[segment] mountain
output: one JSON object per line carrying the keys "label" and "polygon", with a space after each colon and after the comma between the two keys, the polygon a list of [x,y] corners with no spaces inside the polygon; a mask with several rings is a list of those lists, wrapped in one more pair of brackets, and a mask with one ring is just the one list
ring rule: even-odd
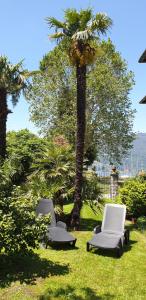
{"label": "mountain", "polygon": [[[144,133],[138,132],[134,141],[133,142],[133,146],[128,155],[123,159],[122,164],[123,165],[117,166],[117,168],[119,171],[121,176],[125,176],[129,177],[137,175],[141,170],[145,170],[146,172],[146,133]],[[101,159],[101,162],[99,162],[95,161],[93,165],[95,166],[97,173],[100,176],[109,176],[111,171],[111,167],[107,161],[103,159]]]}
{"label": "mountain", "polygon": [[122,171],[126,174],[130,176],[134,176],[140,172],[138,171],[145,170],[146,172],[146,133],[139,133],[141,132],[137,133],[136,138],[133,143],[133,147],[125,159],[123,159],[123,163],[120,169]]}

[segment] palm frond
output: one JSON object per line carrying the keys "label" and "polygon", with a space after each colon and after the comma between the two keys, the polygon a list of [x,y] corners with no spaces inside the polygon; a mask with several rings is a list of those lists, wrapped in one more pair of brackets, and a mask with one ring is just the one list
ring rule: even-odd
{"label": "palm frond", "polygon": [[89,28],[92,32],[97,31],[99,33],[105,34],[108,28],[112,26],[112,22],[111,18],[110,18],[104,13],[98,13],[93,20],[89,26]]}
{"label": "palm frond", "polygon": [[66,9],[64,13],[66,23],[69,24],[79,24],[80,19],[80,15],[77,11],[76,9]]}
{"label": "palm frond", "polygon": [[20,75],[24,77],[24,79],[26,79],[33,76],[37,75],[41,73],[41,71],[39,70],[30,71],[30,72],[26,70],[25,70],[21,72],[20,71]]}
{"label": "palm frond", "polygon": [[92,20],[92,9],[90,8],[86,10],[81,10],[80,13],[80,30],[85,30],[83,29],[87,28],[87,24]]}
{"label": "palm frond", "polygon": [[16,106],[16,105],[18,102],[19,97],[20,93],[20,92],[16,93],[15,93],[11,95],[12,103],[13,107]]}
{"label": "palm frond", "polygon": [[[63,23],[59,21],[54,18],[47,18],[48,24],[49,22],[50,27],[55,27],[56,32],[48,37],[58,40],[56,42],[65,41],[66,47],[69,51],[69,57],[73,65],[79,64],[81,66],[93,63],[96,57],[96,52],[93,45],[91,48],[91,40],[100,39],[99,35],[106,33],[107,29],[112,25],[112,20],[104,13],[99,13],[93,16],[92,9],[88,8],[90,9],[84,10],[80,10],[79,12],[75,9],[69,9],[65,10],[64,16],[65,22]],[[59,27],[60,28],[64,29],[60,32],[58,32]]]}
{"label": "palm frond", "polygon": [[29,83],[28,78],[36,74],[38,74],[38,71],[33,71],[29,72],[28,70],[24,70],[23,67],[23,60],[22,60],[16,64],[11,64],[6,56],[0,56],[0,75],[1,73],[0,80],[0,87],[4,88],[7,92],[7,94],[11,95],[12,103],[14,107],[17,103],[21,92],[25,92],[27,86],[29,86]]}
{"label": "palm frond", "polygon": [[53,17],[47,17],[46,20],[49,26],[49,28],[55,27],[56,29],[63,28],[61,29],[65,28],[64,29],[66,28],[66,24],[60,21]]}
{"label": "palm frond", "polygon": [[22,60],[16,64],[14,65],[9,64],[9,69],[10,67],[11,71],[16,72],[19,70],[20,71],[23,65],[24,59]]}
{"label": "palm frond", "polygon": [[57,32],[48,36],[50,37],[48,38],[53,39],[59,39],[64,37],[66,35],[62,32]]}

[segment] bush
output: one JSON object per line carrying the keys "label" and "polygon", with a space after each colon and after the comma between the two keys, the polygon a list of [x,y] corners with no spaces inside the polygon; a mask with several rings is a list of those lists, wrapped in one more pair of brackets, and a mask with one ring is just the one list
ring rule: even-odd
{"label": "bush", "polygon": [[146,216],[142,216],[138,218],[137,221],[137,225],[138,229],[142,231],[145,230],[146,230]]}
{"label": "bush", "polygon": [[30,250],[30,248],[36,248],[39,244],[47,229],[49,222],[49,217],[43,216],[36,216],[35,210],[36,202],[32,201],[32,199],[24,197],[19,191],[19,187],[15,192],[12,193],[12,197],[4,198],[0,197],[0,252],[10,253],[23,252]]}
{"label": "bush", "polygon": [[128,216],[137,218],[141,216],[146,216],[146,182],[141,182],[140,180],[136,179],[131,179],[133,180],[128,180],[124,183],[123,187],[119,189],[119,193],[118,200],[120,201],[127,206],[127,214]]}

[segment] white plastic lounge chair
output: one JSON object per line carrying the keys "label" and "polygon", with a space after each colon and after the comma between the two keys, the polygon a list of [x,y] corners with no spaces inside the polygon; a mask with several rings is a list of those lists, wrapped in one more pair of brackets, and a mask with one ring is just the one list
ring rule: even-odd
{"label": "white plastic lounge chair", "polygon": [[75,246],[76,240],[68,231],[67,233],[67,228],[65,223],[60,221],[56,222],[56,221],[53,204],[52,200],[48,199],[41,199],[36,209],[36,211],[37,215],[42,214],[42,215],[51,214],[51,223],[48,227],[48,232],[47,230],[46,237],[47,241],[46,242],[46,247],[47,249],[47,245],[51,243],[68,243],[74,246]]}
{"label": "white plastic lounge chair", "polygon": [[125,205],[113,204],[106,204],[105,206],[102,224],[103,225],[95,227],[94,232],[95,234],[91,240],[87,242],[87,251],[88,251],[93,247],[97,248],[110,249],[115,249],[117,253],[117,256],[120,257],[123,253],[123,247],[124,243],[128,245],[129,239],[129,230],[124,228],[125,219],[126,215],[126,207]]}

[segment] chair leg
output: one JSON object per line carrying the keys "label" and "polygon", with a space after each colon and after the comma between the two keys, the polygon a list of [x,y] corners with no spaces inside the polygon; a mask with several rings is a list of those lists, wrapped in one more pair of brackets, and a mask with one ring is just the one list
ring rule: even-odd
{"label": "chair leg", "polygon": [[120,258],[122,256],[123,252],[123,247],[121,243],[120,243],[119,247],[117,249],[117,257]]}
{"label": "chair leg", "polygon": [[127,229],[125,233],[125,244],[127,245],[129,243],[130,237],[130,231]]}
{"label": "chair leg", "polygon": [[87,242],[86,250],[89,252],[90,250],[90,244]]}
{"label": "chair leg", "polygon": [[72,243],[71,245],[74,247],[75,247],[76,241],[78,239],[75,239]]}

